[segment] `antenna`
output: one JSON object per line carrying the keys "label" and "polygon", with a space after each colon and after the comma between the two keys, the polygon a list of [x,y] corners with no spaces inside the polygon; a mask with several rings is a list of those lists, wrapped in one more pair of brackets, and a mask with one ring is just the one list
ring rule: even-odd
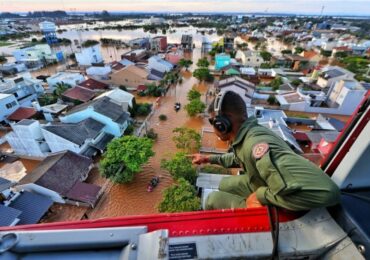
{"label": "antenna", "polygon": [[321,9],[320,17],[324,16],[323,15],[323,11],[324,13],[325,6],[323,5]]}

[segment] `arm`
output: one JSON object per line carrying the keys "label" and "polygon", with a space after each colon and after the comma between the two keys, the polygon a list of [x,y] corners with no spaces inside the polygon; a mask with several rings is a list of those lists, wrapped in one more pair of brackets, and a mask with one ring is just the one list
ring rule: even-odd
{"label": "arm", "polygon": [[213,164],[217,164],[222,166],[226,168],[240,167],[240,165],[234,153],[225,153],[227,154],[219,155],[215,155],[209,156],[209,163]]}

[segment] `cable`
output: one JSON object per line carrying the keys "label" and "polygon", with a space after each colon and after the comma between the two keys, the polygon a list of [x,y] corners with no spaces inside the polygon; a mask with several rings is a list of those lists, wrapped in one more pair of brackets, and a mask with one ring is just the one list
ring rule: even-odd
{"label": "cable", "polygon": [[278,249],[279,229],[279,217],[277,208],[273,206],[269,206],[267,207],[268,211],[268,215],[271,232],[273,243],[273,249],[271,255],[271,260],[279,259],[278,253]]}

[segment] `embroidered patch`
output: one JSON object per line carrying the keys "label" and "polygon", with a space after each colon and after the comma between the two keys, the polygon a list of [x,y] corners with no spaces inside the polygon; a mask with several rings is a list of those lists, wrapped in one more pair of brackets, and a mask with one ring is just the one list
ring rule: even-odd
{"label": "embroidered patch", "polygon": [[260,159],[269,149],[269,145],[266,143],[260,143],[256,144],[253,148],[253,155],[255,159]]}

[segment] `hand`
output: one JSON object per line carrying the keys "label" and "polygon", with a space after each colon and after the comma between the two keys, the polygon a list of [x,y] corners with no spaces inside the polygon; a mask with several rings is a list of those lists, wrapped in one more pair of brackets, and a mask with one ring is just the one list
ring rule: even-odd
{"label": "hand", "polygon": [[205,163],[209,163],[209,156],[205,155],[202,155],[198,153],[198,154],[187,155],[187,157],[192,159],[192,163],[194,164],[198,164],[199,165]]}
{"label": "hand", "polygon": [[263,206],[258,200],[255,192],[253,193],[247,198],[246,203],[246,207],[248,208],[252,208],[263,207]]}

